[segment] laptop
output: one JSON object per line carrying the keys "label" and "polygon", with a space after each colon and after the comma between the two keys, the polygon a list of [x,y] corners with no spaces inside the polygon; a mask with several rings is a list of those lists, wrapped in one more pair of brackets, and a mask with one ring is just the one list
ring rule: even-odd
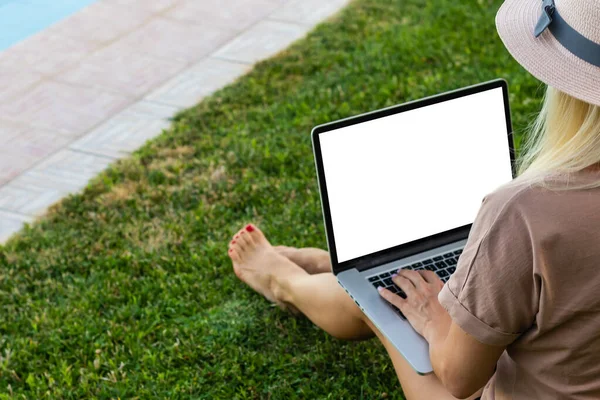
{"label": "laptop", "polygon": [[496,80],[317,126],[311,132],[328,245],[333,271],[339,283],[374,324],[390,341],[419,374],[432,373],[427,342],[411,326],[399,310],[380,297],[376,287],[383,286],[405,297],[391,279],[391,274],[400,268],[434,271],[445,283],[453,274],[483,197],[514,178],[514,154],[507,84],[504,80]]}

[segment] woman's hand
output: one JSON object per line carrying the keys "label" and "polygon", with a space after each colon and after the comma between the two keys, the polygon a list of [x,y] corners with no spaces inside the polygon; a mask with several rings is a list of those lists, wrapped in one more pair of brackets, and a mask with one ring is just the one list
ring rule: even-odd
{"label": "woman's hand", "polygon": [[407,297],[404,299],[398,295],[393,293],[387,289],[379,288],[380,295],[386,300],[395,306],[399,308],[416,331],[420,334],[429,342],[438,334],[445,336],[451,323],[451,319],[447,312],[441,305],[438,300],[438,295],[444,284],[434,272],[430,271],[415,271],[402,269],[392,277],[393,282],[404,291]]}

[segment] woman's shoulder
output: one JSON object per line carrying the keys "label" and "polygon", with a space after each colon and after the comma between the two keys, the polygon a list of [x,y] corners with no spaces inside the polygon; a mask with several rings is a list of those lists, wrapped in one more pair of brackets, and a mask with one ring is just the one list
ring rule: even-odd
{"label": "woman's shoulder", "polygon": [[496,189],[485,196],[482,203],[482,207],[494,213],[508,212],[517,210],[535,203],[535,197],[538,197],[541,193],[539,188],[528,183],[524,183],[515,181],[504,185]]}
{"label": "woman's shoulder", "polygon": [[[595,177],[579,175],[550,175],[542,181],[535,182],[517,179],[498,188],[484,197],[481,209],[482,213],[497,219],[503,219],[514,217],[521,220],[538,221],[548,221],[547,215],[551,213],[556,221],[561,220],[560,216],[573,215],[575,208],[578,214],[583,213],[591,207],[595,209],[600,199],[600,187],[592,187],[595,183]],[[593,198],[597,197],[597,201]]]}

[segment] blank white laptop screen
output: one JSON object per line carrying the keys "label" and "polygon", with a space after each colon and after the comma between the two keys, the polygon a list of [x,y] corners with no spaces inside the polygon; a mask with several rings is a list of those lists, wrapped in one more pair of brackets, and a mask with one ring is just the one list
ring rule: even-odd
{"label": "blank white laptop screen", "polygon": [[342,262],[473,223],[484,196],[512,179],[502,87],[471,95],[322,133],[319,137],[338,262]]}

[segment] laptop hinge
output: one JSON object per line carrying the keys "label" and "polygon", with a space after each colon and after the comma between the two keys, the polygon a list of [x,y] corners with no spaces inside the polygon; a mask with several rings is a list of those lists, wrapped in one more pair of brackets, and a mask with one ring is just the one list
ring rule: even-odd
{"label": "laptop hinge", "polygon": [[358,260],[354,266],[359,272],[391,262],[440,247],[466,239],[470,230],[470,226],[464,227],[449,232],[445,232],[440,235],[436,235],[424,240],[419,240],[408,246],[404,245],[400,248],[396,250],[392,249],[379,256],[369,256]]}

